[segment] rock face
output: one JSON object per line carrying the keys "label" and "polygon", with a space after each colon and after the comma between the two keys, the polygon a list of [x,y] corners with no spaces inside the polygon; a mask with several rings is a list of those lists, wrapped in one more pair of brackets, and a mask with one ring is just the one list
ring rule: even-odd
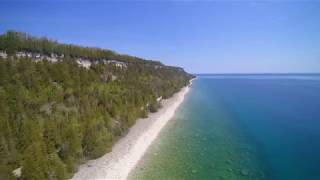
{"label": "rock face", "polygon": [[22,173],[22,167],[20,167],[12,171],[13,176],[17,178],[20,178]]}
{"label": "rock face", "polygon": [[[14,56],[18,58],[32,58],[34,61],[38,62],[46,59],[47,60],[50,62],[58,62],[58,61],[63,59],[64,58],[64,54],[59,55],[54,53],[52,53],[48,56],[43,54],[30,52],[18,51],[12,56]],[[126,69],[128,64],[124,62],[116,60],[106,59],[100,59],[92,61],[92,60],[84,58],[77,58],[76,61],[79,65],[80,66],[81,66],[88,69],[92,64],[96,64],[100,62],[107,64],[113,65],[118,68],[122,69]],[[7,51],[0,51],[0,57],[6,59],[9,55],[5,52]]]}
{"label": "rock face", "polygon": [[4,51],[0,51],[0,57],[3,58],[7,58],[7,53]]}
{"label": "rock face", "polygon": [[79,65],[88,69],[88,67],[89,69],[92,64],[91,61],[87,59],[83,59],[79,58],[80,59],[76,59],[78,60],[76,61]]}

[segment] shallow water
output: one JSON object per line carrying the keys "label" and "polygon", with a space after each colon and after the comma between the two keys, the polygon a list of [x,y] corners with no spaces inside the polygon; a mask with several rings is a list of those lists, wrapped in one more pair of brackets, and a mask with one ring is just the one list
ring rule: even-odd
{"label": "shallow water", "polygon": [[169,122],[160,134],[159,138],[156,140],[131,174],[131,179],[291,179],[320,179],[320,126],[320,75],[251,75],[243,76],[239,75],[225,76],[210,75],[208,76],[200,76],[194,83],[184,102],[177,112],[173,120]]}

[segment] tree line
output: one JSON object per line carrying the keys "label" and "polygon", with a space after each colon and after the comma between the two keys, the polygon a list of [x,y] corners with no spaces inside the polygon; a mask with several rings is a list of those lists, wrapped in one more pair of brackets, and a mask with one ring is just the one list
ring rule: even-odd
{"label": "tree line", "polygon": [[18,51],[22,51],[38,53],[46,55],[51,55],[51,53],[62,55],[73,58],[80,58],[78,57],[87,58],[93,60],[105,59],[116,60],[131,63],[141,63],[159,65],[163,65],[158,61],[146,60],[142,58],[137,57],[118,53],[114,51],[99,48],[85,47],[77,45],[69,44],[61,44],[54,40],[51,40],[46,37],[37,37],[30,35],[26,33],[10,30],[0,36],[0,50],[4,50],[10,55],[14,55],[14,53]]}
{"label": "tree line", "polygon": [[[21,50],[29,51],[37,49],[43,53],[58,53],[62,52],[67,55],[64,59],[54,63],[45,60],[37,62],[30,58],[16,58],[0,59],[0,179],[15,179],[11,171],[21,168],[21,179],[68,179],[76,170],[78,165],[89,159],[96,158],[110,151],[113,144],[120,137],[133,125],[138,118],[147,117],[149,112],[155,112],[159,108],[158,97],[168,98],[185,86],[193,76],[178,68],[163,66],[163,68],[157,68],[143,61],[128,64],[127,69],[119,68],[112,64],[97,63],[88,68],[78,66],[75,58],[77,53],[84,54],[88,53],[86,49],[78,48],[79,52],[70,52],[66,49],[59,51],[49,51],[52,46],[39,43],[47,40],[42,40],[32,45],[11,44],[0,44],[1,48],[9,52],[12,45],[14,51]],[[100,55],[92,55],[89,57],[100,57]],[[58,44],[56,47],[65,47]]]}

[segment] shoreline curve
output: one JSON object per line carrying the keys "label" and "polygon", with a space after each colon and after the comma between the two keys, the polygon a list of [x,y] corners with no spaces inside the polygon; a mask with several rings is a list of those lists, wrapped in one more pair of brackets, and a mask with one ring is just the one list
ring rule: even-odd
{"label": "shoreline curve", "polygon": [[174,94],[171,98],[163,100],[162,107],[155,113],[149,113],[149,116],[146,118],[141,118],[137,120],[135,124],[131,127],[126,135],[118,140],[112,147],[112,151],[106,154],[99,158],[92,160],[90,160],[83,164],[79,166],[78,170],[70,180],[85,180],[89,179],[93,180],[114,179],[120,180],[127,179],[130,172],[134,169],[136,165],[146,152],[148,148],[157,137],[161,130],[174,115],[177,109],[183,101],[186,95],[189,91],[193,79],[190,80],[190,84],[183,88],[178,92]]}

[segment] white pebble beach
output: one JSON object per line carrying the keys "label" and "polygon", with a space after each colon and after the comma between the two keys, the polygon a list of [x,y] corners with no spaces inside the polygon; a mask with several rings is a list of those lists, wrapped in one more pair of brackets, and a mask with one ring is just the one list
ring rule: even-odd
{"label": "white pebble beach", "polygon": [[97,159],[88,161],[80,166],[78,170],[71,179],[74,180],[114,180],[118,180],[127,179],[129,174],[134,168],[139,161],[147,150],[150,145],[156,138],[161,130],[174,115],[176,110],[183,101],[185,96],[189,90],[189,86],[183,88],[177,93],[170,98],[162,101],[162,107],[155,113],[150,113],[148,118],[144,118],[138,119],[134,125],[130,128],[128,133],[123,137],[112,147],[112,151]]}

